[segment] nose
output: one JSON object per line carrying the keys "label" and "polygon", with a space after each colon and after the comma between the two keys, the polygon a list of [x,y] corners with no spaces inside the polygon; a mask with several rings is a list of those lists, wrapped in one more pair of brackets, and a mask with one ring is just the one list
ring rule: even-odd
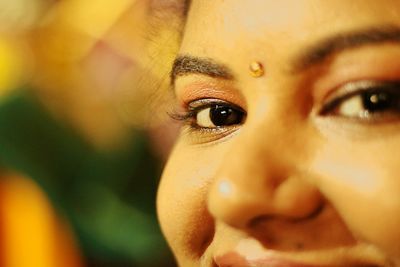
{"label": "nose", "polygon": [[208,201],[208,209],[215,219],[237,228],[246,228],[251,227],[252,223],[264,219],[278,218],[286,220],[299,220],[312,217],[311,215],[318,211],[322,204],[322,198],[317,188],[307,176],[306,172],[302,170],[301,165],[306,165],[307,157],[303,148],[304,140],[293,138],[284,138],[289,135],[287,131],[280,133],[272,131],[247,131],[243,130],[231,140],[225,157],[219,169],[209,192]]}

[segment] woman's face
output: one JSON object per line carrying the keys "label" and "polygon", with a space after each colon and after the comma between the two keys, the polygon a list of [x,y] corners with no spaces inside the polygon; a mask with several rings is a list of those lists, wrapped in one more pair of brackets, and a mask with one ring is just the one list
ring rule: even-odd
{"label": "woman's face", "polygon": [[[177,118],[186,121],[163,175],[158,197],[158,211],[163,230],[180,266],[379,266],[399,265],[400,251],[400,5],[397,0],[280,0],[245,0],[214,1],[194,0],[190,10],[178,59],[174,65],[173,74],[178,110]],[[252,62],[261,63],[265,74],[254,78],[248,67]]]}

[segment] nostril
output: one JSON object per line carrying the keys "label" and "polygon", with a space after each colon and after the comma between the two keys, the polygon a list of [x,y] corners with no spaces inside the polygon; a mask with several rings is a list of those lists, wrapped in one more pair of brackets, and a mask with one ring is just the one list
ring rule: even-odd
{"label": "nostril", "polygon": [[320,215],[324,209],[325,206],[324,203],[320,203],[312,212],[305,216],[300,218],[291,218],[290,220],[295,223],[306,221],[314,219]]}
{"label": "nostril", "polygon": [[276,216],[272,215],[261,215],[254,218],[249,221],[247,227],[250,229],[254,229],[267,222],[272,220],[276,219]]}
{"label": "nostril", "polygon": [[316,208],[309,213],[304,216],[300,217],[293,217],[285,215],[277,214],[266,214],[255,217],[249,221],[247,226],[249,229],[253,228],[257,228],[257,227],[270,221],[276,220],[277,221],[286,221],[292,223],[301,223],[303,222],[312,220],[318,217],[323,211],[325,206],[324,203],[320,203]]}

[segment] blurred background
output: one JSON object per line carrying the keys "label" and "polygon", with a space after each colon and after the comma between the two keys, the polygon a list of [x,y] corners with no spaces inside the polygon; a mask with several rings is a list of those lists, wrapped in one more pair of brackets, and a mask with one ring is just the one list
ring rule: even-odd
{"label": "blurred background", "polygon": [[73,267],[98,266],[125,267],[176,266],[162,236],[156,219],[155,204],[156,189],[162,167],[174,141],[178,126],[165,117],[169,102],[168,73],[178,46],[183,9],[179,1],[169,0],[0,0],[0,267]]}

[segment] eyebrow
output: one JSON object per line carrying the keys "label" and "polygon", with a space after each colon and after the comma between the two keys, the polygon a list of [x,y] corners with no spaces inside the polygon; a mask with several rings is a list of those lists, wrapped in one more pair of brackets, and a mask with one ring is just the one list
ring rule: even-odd
{"label": "eyebrow", "polygon": [[174,85],[175,81],[178,76],[182,76],[190,74],[200,74],[208,76],[215,78],[219,78],[229,80],[233,80],[234,76],[232,71],[225,65],[217,62],[212,59],[208,58],[204,58],[196,57],[188,55],[180,55],[174,61],[170,75],[171,80],[171,84]]}
{"label": "eyebrow", "polygon": [[308,48],[294,59],[292,63],[292,72],[298,72],[303,71],[311,67],[325,62],[329,58],[330,58],[336,54],[344,51],[369,45],[377,45],[391,42],[400,43],[400,28],[395,26],[382,26],[380,27],[376,27],[359,30],[357,31],[341,33],[335,36],[323,40]]}
{"label": "eyebrow", "polygon": [[[391,42],[400,43],[400,27],[389,25],[390,26],[373,27],[360,30],[342,33],[326,38],[307,48],[302,52],[291,60],[290,69],[292,73],[305,71],[311,67],[317,65],[324,63],[328,59],[338,53],[357,48],[369,45],[377,45]],[[172,86],[174,84],[177,77],[192,74],[201,74],[213,77],[232,80],[234,77],[233,72],[228,67],[209,58],[204,58],[187,55],[180,55],[174,61],[170,75]]]}

